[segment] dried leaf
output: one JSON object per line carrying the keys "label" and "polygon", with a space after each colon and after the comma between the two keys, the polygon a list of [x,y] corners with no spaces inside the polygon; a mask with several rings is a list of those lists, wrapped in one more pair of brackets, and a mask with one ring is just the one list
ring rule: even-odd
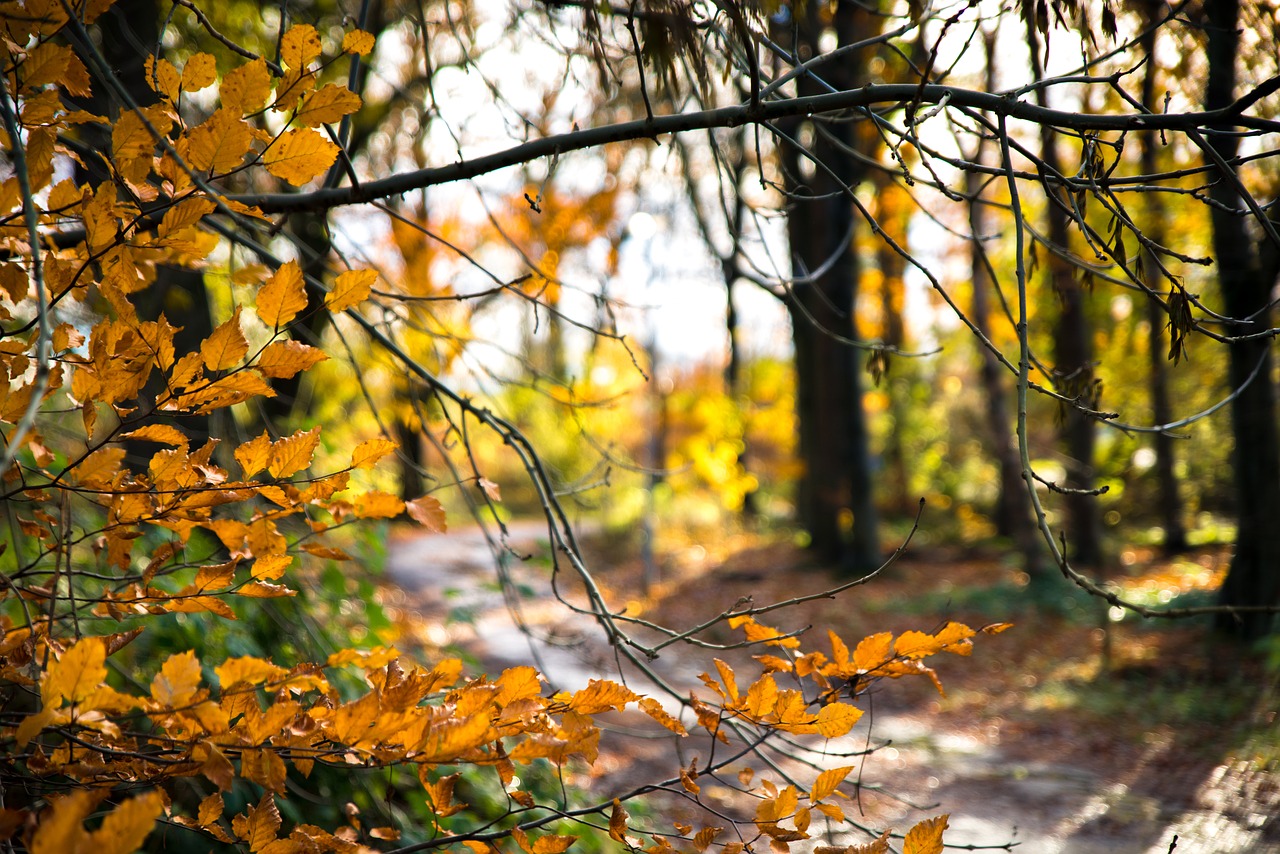
{"label": "dried leaf", "polygon": [[433,533],[447,533],[447,524],[446,513],[440,501],[432,496],[426,495],[405,503],[406,509],[411,518]]}

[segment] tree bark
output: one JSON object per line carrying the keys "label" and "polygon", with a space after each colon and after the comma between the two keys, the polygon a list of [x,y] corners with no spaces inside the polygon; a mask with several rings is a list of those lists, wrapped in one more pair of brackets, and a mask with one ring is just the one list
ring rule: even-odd
{"label": "tree bark", "polygon": [[[1059,313],[1052,331],[1055,388],[1064,396],[1090,408],[1097,408],[1098,388],[1093,369],[1092,331],[1087,312],[1087,294],[1068,263],[1054,252],[1049,252],[1047,262],[1052,288],[1059,301]],[[1103,559],[1101,522],[1095,498],[1090,492],[1094,484],[1095,423],[1093,418],[1071,404],[1064,404],[1060,432],[1065,472],[1068,556],[1073,563],[1093,567],[1099,566]],[[1069,244],[1069,220],[1067,214],[1053,198],[1047,198],[1048,239],[1058,251],[1067,251]],[[1048,174],[1062,174],[1062,163],[1057,151],[1057,132],[1046,123],[1039,126],[1042,162]],[[1028,43],[1036,80],[1044,78],[1039,56],[1040,44],[1034,22],[1027,20]],[[1047,87],[1038,87],[1036,93],[1039,106],[1048,107]]]}
{"label": "tree bark", "polygon": [[[812,157],[820,163],[807,178],[801,164],[804,156],[796,144],[783,144],[781,152],[787,190],[791,199],[788,227],[793,267],[797,278],[789,304],[795,350],[799,452],[805,469],[797,492],[798,517],[811,536],[811,547],[824,560],[838,564],[844,572],[857,573],[873,568],[880,562],[877,509],[875,504],[863,393],[860,351],[835,337],[855,338],[859,267],[853,241],[854,211],[846,192],[860,181],[863,172],[848,152],[855,143],[851,116],[836,118],[821,128],[812,125]],[[868,35],[883,20],[865,7],[848,0],[839,0],[833,17],[838,45],[848,45]],[[795,50],[801,57],[817,55],[821,26],[818,8],[810,5],[797,12]],[[851,58],[829,69],[828,82],[840,89],[855,88],[862,76],[857,61]],[[797,142],[807,119],[786,121],[784,131]],[[814,94],[818,85],[806,76],[797,83],[801,94]]]}
{"label": "tree bark", "polygon": [[[1275,394],[1271,379],[1270,337],[1231,343],[1228,375],[1231,389],[1242,390],[1232,401],[1231,408],[1235,444],[1233,455],[1238,524],[1236,550],[1219,595],[1220,605],[1250,606],[1280,604],[1280,528],[1274,517],[1280,505],[1280,438],[1277,434]],[[1274,263],[1263,265],[1246,229],[1246,219],[1237,212],[1244,206],[1235,184],[1236,176],[1225,171],[1210,186],[1213,243],[1226,315],[1240,320],[1230,330],[1235,337],[1258,333],[1271,327],[1269,303],[1276,272]],[[1206,110],[1224,107],[1233,100],[1236,83],[1239,8],[1237,0],[1223,0],[1205,5],[1209,71],[1205,99]],[[1245,640],[1260,638],[1275,629],[1275,615],[1263,613],[1243,613],[1218,617],[1218,629]],[[1208,133],[1208,145],[1228,163],[1237,153],[1239,139],[1225,126],[1222,133]],[[1275,257],[1272,247],[1266,255]]]}

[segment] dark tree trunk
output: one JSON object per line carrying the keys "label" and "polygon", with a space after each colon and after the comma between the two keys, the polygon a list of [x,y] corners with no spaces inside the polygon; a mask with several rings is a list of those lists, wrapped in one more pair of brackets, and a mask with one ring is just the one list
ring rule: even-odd
{"label": "dark tree trunk", "polygon": [[[1098,567],[1103,561],[1101,522],[1095,496],[1089,493],[1094,487],[1095,420],[1076,406],[1063,404],[1060,433],[1066,473],[1065,485],[1070,492],[1063,496],[1066,508],[1068,556],[1071,561],[1080,565]],[[1098,405],[1098,389],[1093,370],[1093,351],[1085,288],[1076,278],[1070,265],[1054,252],[1049,252],[1047,261],[1053,290],[1058,297],[1059,313],[1053,328],[1054,385],[1061,394],[1092,410]],[[1069,248],[1069,219],[1062,206],[1051,197],[1047,202],[1048,239],[1059,252]],[[1057,133],[1051,126],[1043,123],[1040,127],[1041,157],[1049,175],[1062,174],[1062,163],[1057,151]],[[1027,27],[1028,43],[1037,81],[1043,79],[1039,39],[1033,22],[1029,20]],[[1048,106],[1047,86],[1035,90],[1040,106]]]}
{"label": "dark tree trunk", "polygon": [[[798,513],[817,555],[851,573],[865,571],[879,564],[878,526],[865,413],[860,351],[835,337],[856,338],[858,260],[853,246],[853,208],[845,190],[858,184],[862,172],[848,152],[855,142],[850,117],[841,117],[813,129],[810,150],[821,166],[801,169],[804,156],[796,145],[782,145],[783,167],[791,200],[787,226],[796,278],[789,305],[795,350],[799,451],[805,469],[797,494]],[[882,19],[850,0],[839,0],[833,20],[839,45],[847,45],[870,34]],[[798,12],[796,50],[802,56],[816,55],[821,32],[820,9],[811,5]],[[861,77],[856,57],[829,68],[828,81],[839,89],[854,88]],[[805,118],[785,123],[787,134],[799,141]],[[802,76],[799,86],[801,96],[818,92],[813,80]]]}
{"label": "dark tree trunk", "polygon": [[[1186,551],[1187,545],[1179,487],[1175,472],[1175,453],[1173,437],[1159,432],[1154,438],[1155,466],[1158,488],[1157,506],[1164,532],[1163,550],[1167,555]],[[1149,331],[1150,394],[1154,424],[1167,424],[1173,420],[1166,360],[1167,339],[1163,331],[1169,317],[1156,299],[1149,299],[1146,306]],[[1142,40],[1143,53],[1147,60],[1142,92],[1142,104],[1153,113],[1161,110],[1155,94],[1158,67],[1155,61],[1156,23],[1159,6],[1149,2],[1144,7],[1147,30]],[[1145,232],[1157,246],[1165,243],[1167,217],[1161,193],[1150,193],[1145,196],[1146,212]],[[1156,175],[1158,135],[1139,134],[1141,172],[1147,175]],[[1164,286],[1157,259],[1144,247],[1144,268],[1147,287],[1157,292]]]}
{"label": "dark tree trunk", "polygon": [[[1277,434],[1275,394],[1271,379],[1270,337],[1234,342],[1230,347],[1229,381],[1232,390],[1244,389],[1230,404],[1235,444],[1233,454],[1238,521],[1237,547],[1218,597],[1222,605],[1252,606],[1280,604],[1280,527],[1274,517],[1280,505],[1280,438]],[[1235,336],[1246,336],[1267,330],[1271,324],[1269,302],[1276,271],[1273,262],[1263,265],[1247,231],[1245,218],[1237,213],[1244,207],[1231,174],[1224,174],[1210,186],[1213,243],[1226,315],[1235,318],[1249,318],[1230,329]],[[1205,101],[1206,110],[1222,109],[1235,98],[1239,6],[1236,0],[1205,3],[1209,70]],[[1264,612],[1220,616],[1217,627],[1242,639],[1257,639],[1274,630],[1275,616]],[[1236,155],[1239,139],[1230,133],[1210,133],[1207,140],[1218,156],[1229,162]],[[1267,261],[1275,257],[1274,247],[1268,247]]]}

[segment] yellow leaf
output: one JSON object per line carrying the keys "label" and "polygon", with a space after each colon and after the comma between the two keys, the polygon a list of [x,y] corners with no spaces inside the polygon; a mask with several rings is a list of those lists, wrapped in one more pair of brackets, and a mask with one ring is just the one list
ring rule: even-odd
{"label": "yellow leaf", "polygon": [[308,467],[318,443],[320,435],[320,424],[307,431],[299,431],[272,444],[267,466],[269,473],[278,478],[288,477]]}
{"label": "yellow leaf", "polygon": [[238,560],[217,565],[203,566],[198,570],[193,586],[196,592],[203,592],[224,589],[232,583]]}
{"label": "yellow leaf", "polygon": [[589,680],[588,687],[574,693],[569,702],[569,707],[579,714],[589,715],[610,710],[621,710],[629,703],[640,699],[638,695],[620,684],[607,680]]}
{"label": "yellow leaf", "polygon": [[79,789],[66,796],[50,798],[50,806],[47,812],[43,813],[32,837],[29,849],[32,854],[66,854],[87,849],[87,835],[82,824],[102,795]]}
{"label": "yellow leaf", "polygon": [[165,99],[171,102],[177,101],[180,94],[181,76],[174,65],[166,59],[160,59],[157,63],[152,55],[147,55],[145,62],[145,74],[148,85]]}
{"label": "yellow leaf", "polygon": [[325,173],[338,156],[339,148],[313,129],[303,128],[286,132],[264,152],[263,161],[268,171],[273,175],[286,181],[295,186],[300,186]]}
{"label": "yellow leaf", "polygon": [[121,435],[120,438],[130,438],[135,440],[150,441],[177,447],[186,447],[189,443],[188,437],[176,428],[165,424],[150,424]]}
{"label": "yellow leaf", "polygon": [[821,801],[833,793],[853,769],[853,766],[843,766],[823,771],[815,780],[810,796],[810,801],[814,803]]}
{"label": "yellow leaf", "polygon": [[332,291],[327,295],[325,305],[333,313],[343,311],[360,303],[370,295],[373,282],[377,279],[376,271],[364,269],[345,271],[337,276]]}
{"label": "yellow leaf", "polygon": [[253,141],[252,128],[241,117],[238,109],[222,107],[188,134],[187,160],[195,171],[222,174],[232,171],[240,166]]}
{"label": "yellow leaf", "polygon": [[90,835],[85,851],[94,854],[133,854],[139,848],[149,835],[164,807],[164,798],[159,791],[151,791],[124,802],[107,815],[99,828]]}
{"label": "yellow leaf", "polygon": [[292,340],[274,341],[264,349],[254,364],[265,376],[273,378],[290,378],[322,361],[327,360],[328,356],[320,349]]}
{"label": "yellow leaf", "polygon": [[296,261],[289,261],[282,265],[258,291],[256,309],[258,316],[268,328],[278,329],[293,320],[307,305],[304,278],[300,267]]}
{"label": "yellow leaf", "polygon": [[158,235],[163,238],[195,225],[207,214],[214,210],[217,205],[210,199],[197,197],[185,199],[172,207],[166,212],[157,231]]}
{"label": "yellow leaf", "polygon": [[949,815],[944,814],[934,818],[921,821],[908,831],[905,837],[903,845],[903,854],[941,854],[944,848],[943,833],[948,826]]}
{"label": "yellow leaf", "polygon": [[288,597],[297,595],[297,591],[282,585],[276,585],[263,582],[253,581],[238,587],[235,592],[239,595],[251,598],[271,598]]}
{"label": "yellow leaf", "polygon": [[404,511],[405,505],[400,499],[387,493],[375,490],[356,497],[353,503],[355,514],[358,518],[393,518]]}
{"label": "yellow leaf", "polygon": [[360,96],[343,86],[331,83],[313,92],[304,99],[295,116],[296,120],[301,124],[313,128],[325,124],[336,122],[346,116],[359,110],[361,106]]}
{"label": "yellow leaf", "polygon": [[27,92],[56,81],[65,73],[74,55],[70,47],[58,45],[51,42],[45,42],[32,49],[27,55],[18,68],[22,83],[22,91]]}
{"label": "yellow leaf", "polygon": [[758,720],[771,713],[775,706],[778,694],[777,684],[771,675],[765,674],[749,687],[743,709],[750,716]]}
{"label": "yellow leaf", "polygon": [[890,650],[892,642],[892,632],[882,632],[865,638],[860,642],[854,652],[852,664],[856,671],[868,671],[873,670],[881,665],[890,658]]}
{"label": "yellow leaf", "polygon": [[342,46],[343,52],[356,54],[360,56],[365,56],[372,51],[376,43],[375,37],[371,33],[355,28],[344,35]]}
{"label": "yellow leaf", "polygon": [[419,498],[405,503],[409,516],[433,533],[445,533],[447,529],[446,513],[440,501],[432,496],[426,495]]}
{"label": "yellow leaf", "polygon": [[739,700],[739,693],[734,672],[728,664],[719,659],[714,659],[714,663],[720,676],[721,680],[725,686],[728,698],[735,703]]}
{"label": "yellow leaf", "polygon": [[152,681],[151,692],[152,699],[165,708],[175,709],[187,706],[199,687],[201,680],[201,666],[193,651],[188,651],[169,656],[159,672]]}
{"label": "yellow leaf", "polygon": [[275,840],[282,821],[272,793],[267,792],[256,807],[250,807],[245,816],[236,816],[232,822],[233,830],[238,838],[248,843],[251,852],[263,851]]}
{"label": "yellow leaf", "polygon": [[567,835],[547,835],[537,839],[532,846],[532,854],[561,854],[566,850],[576,841],[578,837]]}
{"label": "yellow leaf", "polygon": [[251,477],[266,468],[272,448],[272,444],[265,430],[261,435],[240,445],[234,452],[234,456],[241,466],[245,477]]}
{"label": "yellow leaf", "polygon": [[216,80],[216,63],[214,57],[207,53],[198,53],[191,56],[184,67],[182,74],[181,85],[183,89],[189,92],[199,91],[213,84]]}
{"label": "yellow leaf", "polygon": [[357,469],[365,468],[370,469],[374,467],[379,460],[399,447],[398,443],[382,438],[376,438],[361,442],[352,453],[351,466]]}
{"label": "yellow leaf", "polygon": [[830,819],[838,823],[842,823],[847,819],[844,812],[838,805],[823,803],[818,803],[815,807]]}
{"label": "yellow leaf", "polygon": [[[867,843],[843,847],[825,846],[816,846],[813,854],[890,854],[890,831],[886,830],[877,839]],[[826,812],[825,806],[838,811],[837,806],[821,805],[818,808]],[[843,812],[841,811],[839,821],[844,821]]]}
{"label": "yellow leaf", "polygon": [[644,698],[639,701],[640,708],[653,719],[670,731],[682,736],[687,736],[687,731],[681,722],[666,711],[658,701],[652,698]]}
{"label": "yellow leaf", "polygon": [[41,683],[42,698],[46,706],[57,708],[64,699],[76,704],[91,696],[105,681],[107,672],[105,666],[106,650],[102,638],[91,637],[82,639],[70,647],[59,660],[52,661]]}
{"label": "yellow leaf", "polygon": [[280,679],[286,675],[288,671],[267,661],[250,656],[245,656],[228,660],[214,669],[224,693],[233,686],[241,683],[255,685]]}
{"label": "yellow leaf", "polygon": [[207,827],[214,824],[222,817],[225,808],[222,796],[217,792],[202,800],[199,806],[197,822],[201,827]]}
{"label": "yellow leaf", "polygon": [[541,677],[535,668],[528,666],[521,666],[506,669],[495,683],[500,690],[493,700],[498,706],[505,707],[515,702],[539,696],[541,692]]}
{"label": "yellow leaf", "polygon": [[281,42],[281,59],[286,67],[293,70],[303,69],[312,61],[320,56],[322,49],[320,37],[315,28],[307,24],[298,24],[290,28],[283,36]]}
{"label": "yellow leaf", "polygon": [[259,111],[264,107],[271,90],[270,74],[263,58],[259,58],[238,67],[224,76],[220,89],[220,100],[223,108],[236,114],[242,116]]}
{"label": "yellow leaf", "polygon": [[835,738],[843,736],[854,726],[863,714],[862,710],[847,704],[836,702],[823,707],[818,713],[815,723],[820,734],[827,738]]}
{"label": "yellow leaf", "polygon": [[232,317],[218,327],[200,346],[201,355],[206,368],[213,371],[225,370],[240,364],[248,351],[248,342],[243,334],[240,323],[241,306],[237,306],[234,311]]}
{"label": "yellow leaf", "polygon": [[251,577],[255,580],[276,580],[283,576],[284,572],[294,562],[294,557],[289,555],[267,555],[257,559],[251,569]]}

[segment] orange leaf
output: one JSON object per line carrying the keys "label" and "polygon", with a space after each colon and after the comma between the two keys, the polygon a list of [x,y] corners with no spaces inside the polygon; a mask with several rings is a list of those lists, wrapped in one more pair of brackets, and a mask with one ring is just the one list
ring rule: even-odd
{"label": "orange leaf", "polygon": [[327,360],[328,356],[320,349],[292,340],[274,341],[264,349],[253,365],[266,376],[273,378],[290,378],[322,361]]}
{"label": "orange leaf", "polygon": [[256,312],[265,325],[272,329],[278,329],[292,321],[307,305],[304,278],[300,267],[296,261],[289,261],[282,265],[265,285],[258,290]]}
{"label": "orange leaf", "polygon": [[241,116],[258,111],[264,106],[271,89],[271,78],[264,59],[258,58],[244,65],[239,66],[224,76],[220,89],[220,99],[223,108]]}
{"label": "orange leaf", "polygon": [[245,816],[236,816],[232,823],[234,832],[239,839],[249,843],[250,851],[255,853],[263,850],[276,840],[278,830],[283,822],[272,794],[268,792],[263,797],[258,806],[250,808]]}
{"label": "orange leaf", "polygon": [[234,311],[232,317],[218,327],[200,346],[201,355],[206,368],[215,371],[225,370],[241,363],[248,351],[248,343],[241,330],[240,321],[241,308],[237,306]]}
{"label": "orange leaf", "polygon": [[245,477],[250,477],[266,468],[272,448],[272,444],[265,430],[261,435],[240,445],[234,452],[234,456],[241,466]]}
{"label": "orange leaf", "polygon": [[309,24],[298,24],[290,28],[283,36],[281,42],[281,58],[286,67],[292,70],[301,70],[320,55],[322,50],[321,40],[316,29]]}
{"label": "orange leaf", "polygon": [[343,52],[356,54],[363,57],[372,51],[376,43],[375,37],[371,33],[358,29],[347,32],[344,36],[342,46]]}
{"label": "orange leaf", "polygon": [[201,827],[206,827],[215,823],[222,817],[225,808],[222,796],[217,792],[202,800],[199,806],[197,822]]}
{"label": "orange leaf", "polygon": [[810,796],[810,801],[814,803],[823,800],[834,792],[853,769],[853,766],[843,766],[823,771],[815,780]]}
{"label": "orange leaf", "polygon": [[154,677],[151,687],[151,697],[164,708],[175,709],[188,705],[194,696],[201,682],[201,665],[194,652],[189,650],[185,652],[172,655],[166,660],[159,673]]}
{"label": "orange leaf", "polygon": [[405,503],[409,516],[433,533],[445,533],[447,529],[447,522],[445,510],[439,500],[431,496],[425,495],[419,498]]}
{"label": "orange leaf", "polygon": [[51,661],[41,683],[42,698],[46,706],[57,708],[64,698],[73,703],[79,703],[90,697],[105,682],[107,673],[105,666],[106,651],[103,639],[97,636],[82,639],[70,647],[59,660]]}
{"label": "orange leaf", "polygon": [[948,826],[949,815],[944,814],[934,818],[921,821],[908,831],[905,837],[903,845],[903,854],[941,854],[944,848],[943,833]]}
{"label": "orange leaf", "polygon": [[131,438],[136,440],[149,441],[170,445],[176,447],[187,447],[189,443],[188,437],[176,428],[163,424],[151,424],[121,435],[120,438]]}
{"label": "orange leaf", "polygon": [[854,652],[852,663],[856,671],[865,671],[874,670],[890,658],[890,650],[892,643],[892,632],[882,632],[865,638],[860,642]]}
{"label": "orange leaf", "polygon": [[318,425],[307,431],[298,431],[293,434],[272,444],[267,466],[269,473],[278,478],[288,477],[308,467],[318,443],[321,429]]}
{"label": "orange leaf", "polygon": [[397,449],[399,446],[397,442],[381,438],[376,438],[361,442],[352,453],[351,467],[359,469],[364,468],[373,468],[381,458]]}
{"label": "orange leaf", "polygon": [[339,148],[316,131],[309,128],[303,128],[285,132],[263,155],[263,161],[269,173],[299,187],[322,174],[331,166],[338,156]]}
{"label": "orange leaf", "polygon": [[640,708],[653,719],[669,730],[681,736],[687,735],[687,731],[681,722],[666,711],[658,701],[652,698],[644,698],[639,701]]}
{"label": "orange leaf", "polygon": [[276,585],[263,582],[254,581],[244,584],[235,591],[239,595],[251,598],[274,598],[294,596],[298,593],[290,588],[280,585]]}
{"label": "orange leaf", "polygon": [[618,798],[613,798],[609,822],[609,835],[613,840],[626,844],[627,823],[629,815]]}
{"label": "orange leaf", "polygon": [[820,734],[827,738],[836,738],[847,734],[862,716],[863,711],[847,704],[836,702],[823,707],[818,713],[815,723]]}
{"label": "orange leaf", "polygon": [[142,844],[150,833],[164,807],[164,798],[159,791],[152,791],[124,802],[106,816],[99,828],[92,833],[84,850],[96,854],[133,854]]}
{"label": "orange leaf", "polygon": [[359,518],[392,518],[405,511],[405,503],[395,496],[387,493],[375,490],[356,497],[353,503],[355,515]]}
{"label": "orange leaf", "polygon": [[80,790],[66,796],[50,798],[49,811],[43,813],[32,837],[29,849],[32,854],[65,854],[79,851],[86,847],[87,835],[82,824],[102,795]]}
{"label": "orange leaf", "polygon": [[371,292],[372,285],[377,279],[376,271],[365,269],[345,271],[337,276],[332,289],[326,298],[325,305],[332,312],[336,313],[352,307],[367,299]]}
{"label": "orange leaf", "polygon": [[775,706],[778,694],[777,684],[771,675],[765,674],[749,687],[742,710],[752,717],[758,720],[771,713]]}
{"label": "orange leaf", "polygon": [[214,669],[224,692],[233,686],[241,683],[255,685],[280,679],[289,672],[283,668],[261,659],[250,656],[244,656],[228,660]]}
{"label": "orange leaf", "polygon": [[251,126],[241,118],[240,108],[223,107],[215,112],[207,119],[189,133],[187,152],[191,167],[197,171],[222,174],[232,171],[241,165],[253,142],[253,134]]}
{"label": "orange leaf", "polygon": [[212,85],[216,80],[216,63],[214,57],[207,53],[197,53],[190,57],[183,69],[181,83],[182,88],[189,92],[198,91]]}
{"label": "orange leaf", "polygon": [[360,110],[362,98],[342,85],[330,83],[308,95],[296,113],[295,118],[299,123],[313,128],[325,124],[336,122],[345,116]]}
{"label": "orange leaf", "polygon": [[626,704],[638,700],[639,696],[620,684],[607,680],[590,680],[588,687],[574,693],[569,703],[570,708],[582,715],[589,715],[610,710],[622,710]]}

